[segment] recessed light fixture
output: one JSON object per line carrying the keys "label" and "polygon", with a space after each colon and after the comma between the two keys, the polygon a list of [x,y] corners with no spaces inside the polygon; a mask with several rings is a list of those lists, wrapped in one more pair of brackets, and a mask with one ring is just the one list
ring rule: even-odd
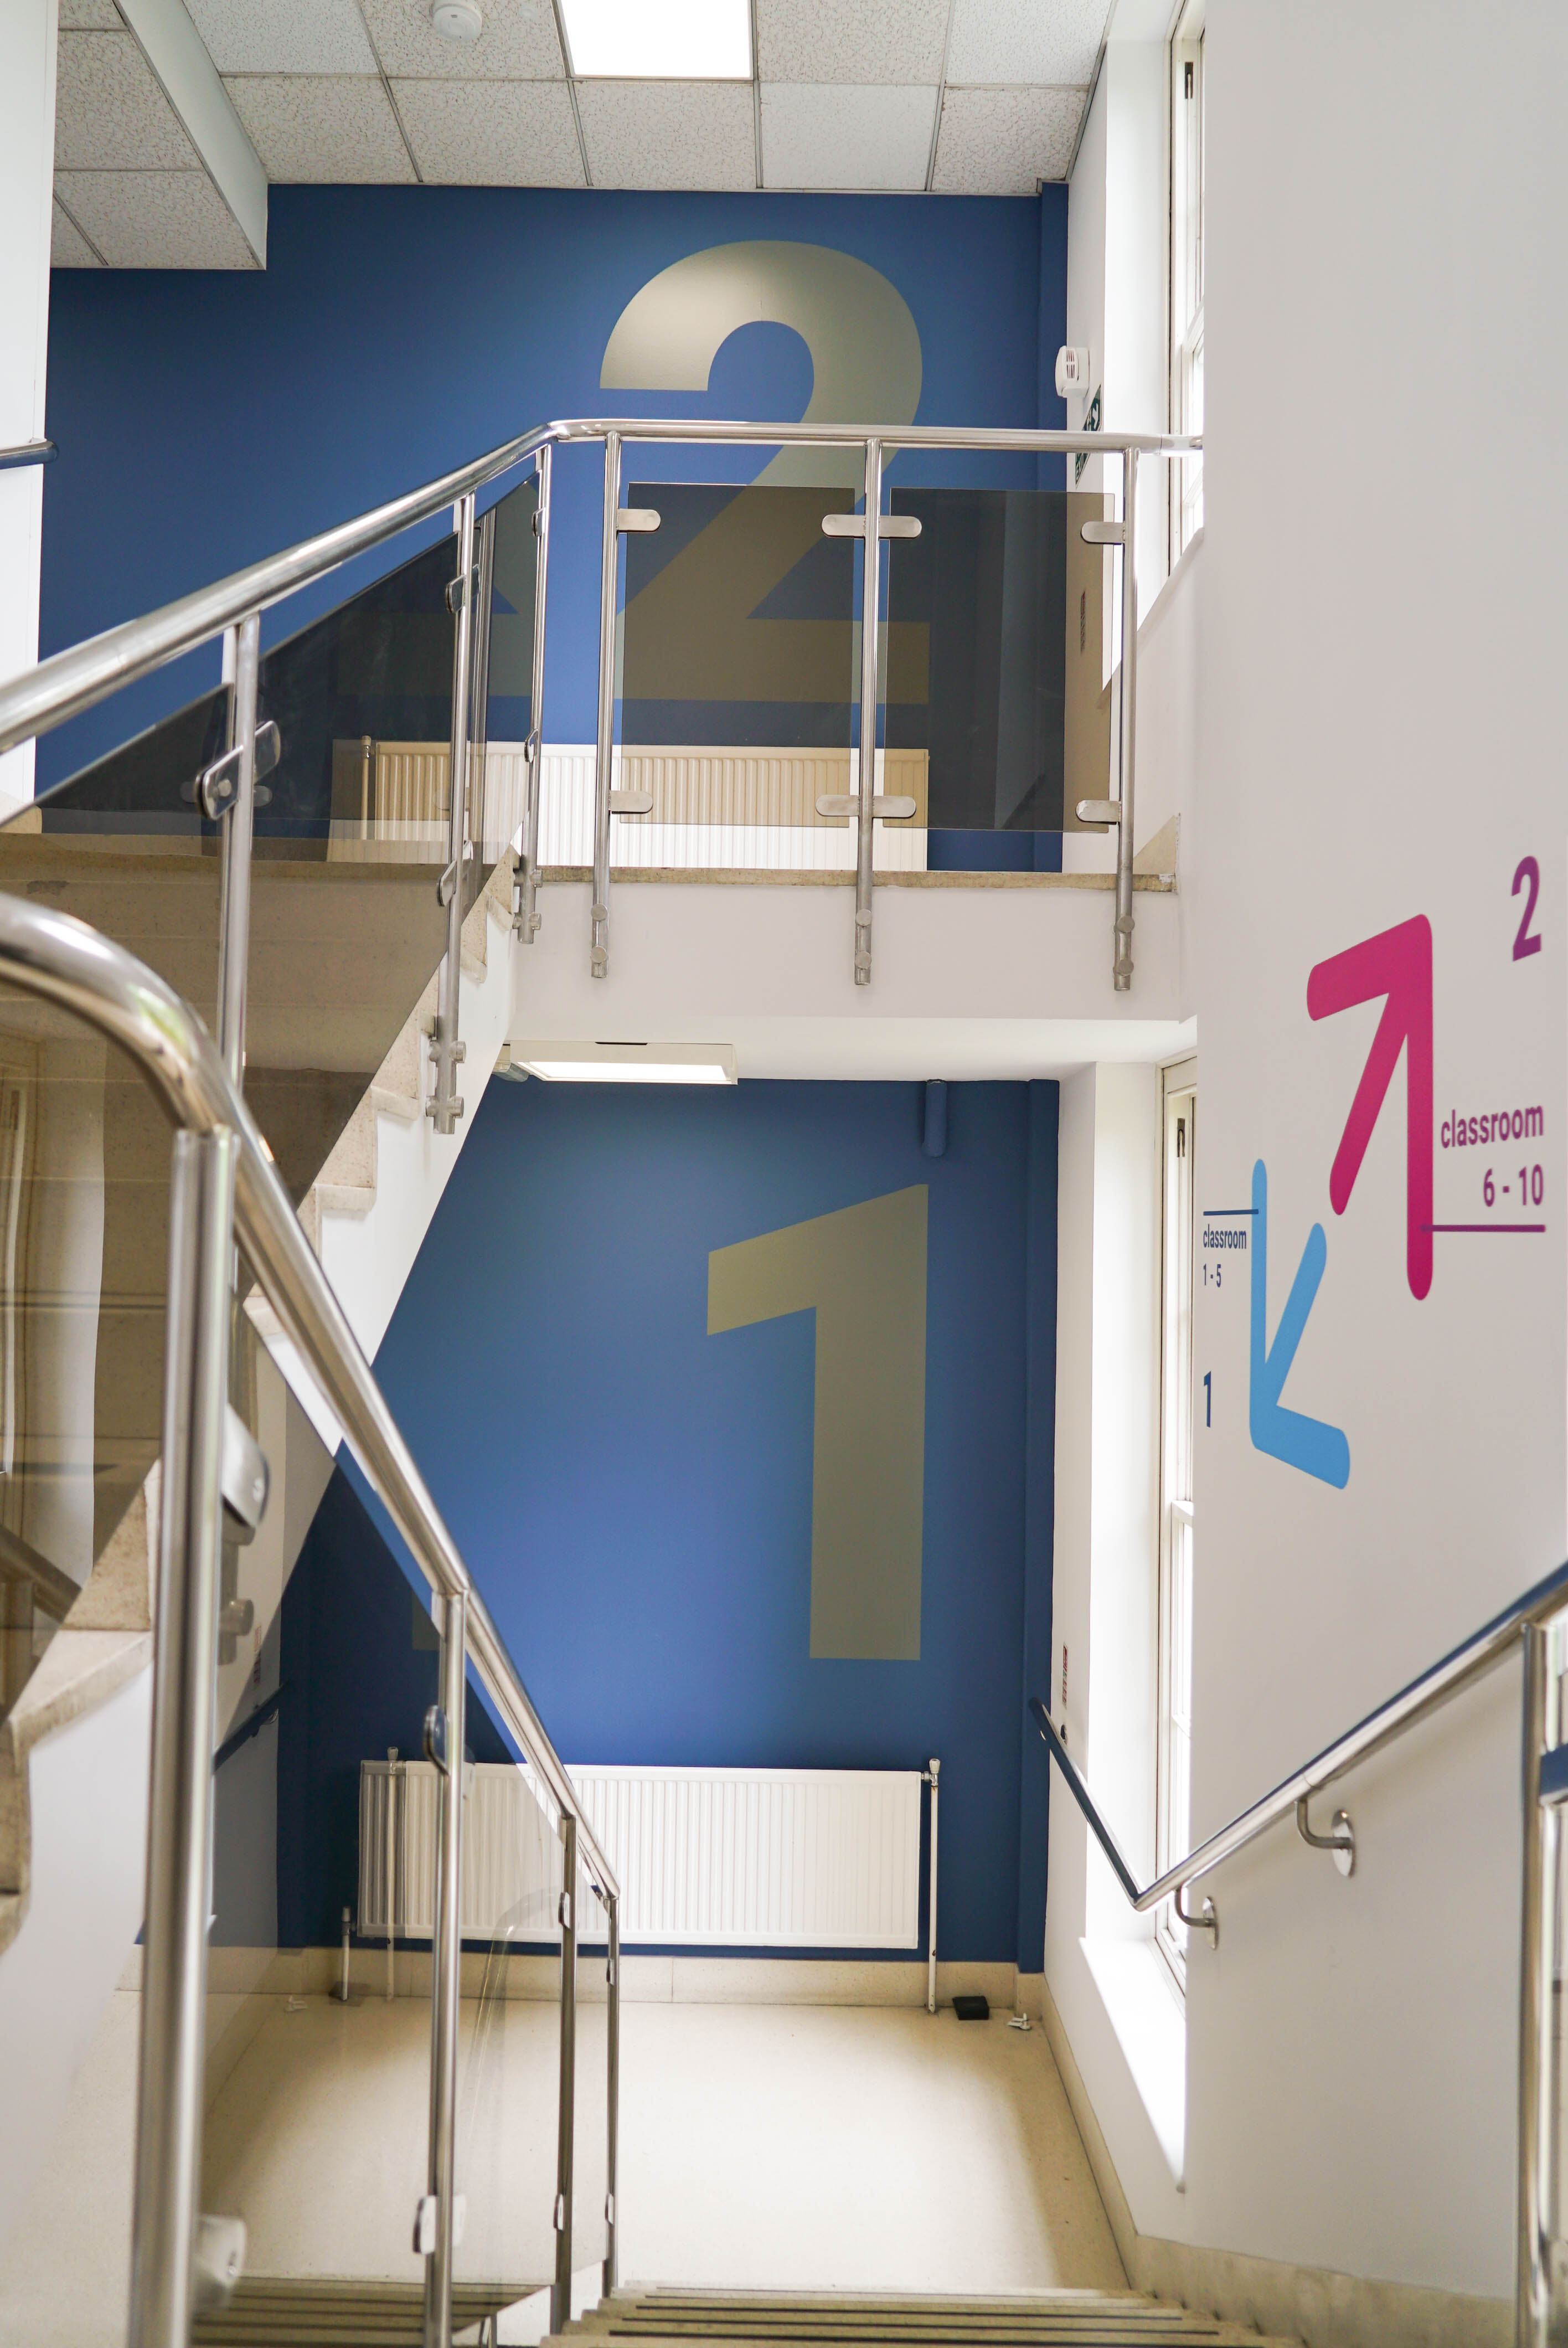
{"label": "recessed light fixture", "polygon": [[477,0],[434,0],[430,12],[431,22],[436,32],[443,37],[455,42],[472,42],[478,37],[483,28],[483,15]]}
{"label": "recessed light fixture", "polygon": [[526,1072],[549,1081],[649,1084],[733,1085],[738,1081],[733,1047],[722,1045],[654,1044],[615,1040],[584,1044],[514,1042],[510,1046],[510,1070]]}
{"label": "recessed light fixture", "polygon": [[575,76],[594,78],[751,79],[752,70],[749,0],[560,0]]}

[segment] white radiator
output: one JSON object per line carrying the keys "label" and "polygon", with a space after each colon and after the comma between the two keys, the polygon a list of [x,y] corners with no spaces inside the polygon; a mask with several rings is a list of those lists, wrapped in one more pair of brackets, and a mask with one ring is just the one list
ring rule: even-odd
{"label": "white radiator", "polygon": [[[801,752],[765,749],[652,749],[616,747],[613,769],[614,788],[651,791],[656,803],[648,817],[612,818],[610,860],[613,869],[816,870],[853,870],[855,838],[848,822],[816,818],[815,796],[855,789],[858,754],[845,750]],[[596,754],[593,747],[548,744],[544,747],[538,850],[540,865],[579,868],[592,863]],[[878,870],[925,870],[927,837],[923,825],[877,823],[874,838],[874,863]],[[878,787],[916,795],[922,817],[926,799],[926,752],[877,754]],[[514,745],[491,744],[491,761],[514,755]]]}
{"label": "white radiator", "polygon": [[[850,870],[855,863],[855,836],[847,819],[818,818],[815,798],[856,789],[859,754],[850,749],[618,747],[613,754],[614,788],[651,792],[655,804],[647,817],[611,818],[611,865],[618,869],[784,870]],[[366,739],[334,743],[334,816],[330,825],[330,862],[444,862],[446,852],[450,751],[441,744],[376,742]],[[541,866],[579,868],[592,864],[596,756],[594,746],[544,746],[538,856]],[[486,747],[482,807],[471,797],[470,830],[492,863],[508,843],[519,845],[527,788],[525,745],[497,740]],[[873,861],[878,870],[926,870],[927,752],[877,751],[877,788],[916,798],[916,818],[876,826]]]}
{"label": "white radiator", "polygon": [[[623,1945],[914,1949],[917,1948],[922,1776],[919,1772],[577,1767],[569,1771],[589,1820],[619,1875]],[[466,1768],[462,1910],[465,1939],[547,1942],[558,1939],[557,1905],[564,1877],[552,1808],[526,1768],[472,1764]],[[436,1774],[429,1763],[364,1763],[361,1776],[359,1932],[428,1941],[433,1919]],[[579,1886],[579,1909],[585,1941],[601,1937],[599,1904]]]}
{"label": "white radiator", "polygon": [[915,1772],[574,1767],[570,1773],[587,1816],[619,1876],[622,1900],[621,1941],[665,1945],[917,1949],[918,1942],[921,1776]]}
{"label": "white radiator", "polygon": [[[465,1766],[464,1861],[462,1874],[462,1932],[465,1939],[544,1941],[559,1938],[557,1902],[563,1881],[561,1849],[551,1808],[544,1807],[529,1772],[504,1763]],[[423,1762],[361,1763],[358,1930],[361,1935],[428,1941],[432,1935],[438,1778],[433,1764]]]}

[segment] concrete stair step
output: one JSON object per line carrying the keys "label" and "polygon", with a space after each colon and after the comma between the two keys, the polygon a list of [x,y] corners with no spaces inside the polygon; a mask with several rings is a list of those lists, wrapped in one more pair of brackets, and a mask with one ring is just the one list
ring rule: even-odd
{"label": "concrete stair step", "polygon": [[1073,2291],[989,2296],[932,2296],[691,2292],[671,2290],[617,2294],[565,2328],[562,2339],[658,2341],[671,2348],[705,2348],[720,2341],[731,2348],[1135,2348],[1204,2343],[1214,2348],[1245,2343],[1261,2348],[1259,2334],[1192,2311],[1135,2294]]}
{"label": "concrete stair step", "polygon": [[[424,2348],[423,2282],[379,2279],[244,2276],[227,2308],[198,2316],[192,2327],[192,2348]],[[454,2332],[462,2333],[545,2286],[527,2281],[458,2282],[454,2285]]]}

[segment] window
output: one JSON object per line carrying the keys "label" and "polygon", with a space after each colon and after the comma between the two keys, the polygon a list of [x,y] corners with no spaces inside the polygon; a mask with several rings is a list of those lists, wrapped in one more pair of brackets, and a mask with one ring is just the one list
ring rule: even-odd
{"label": "window", "polygon": [[[1161,1495],[1156,1820],[1156,1867],[1161,1872],[1190,1849],[1190,1788],[1194,1414],[1193,1323],[1196,1066],[1190,1059],[1163,1073],[1161,1433]],[[1155,1940],[1179,1982],[1184,1985],[1186,1931],[1167,1900],[1156,1914]]]}
{"label": "window", "polygon": [[[1172,39],[1171,221],[1171,415],[1173,432],[1201,434],[1204,425],[1204,0],[1186,0]],[[1173,549],[1178,558],[1204,521],[1203,463],[1201,456],[1170,465]]]}

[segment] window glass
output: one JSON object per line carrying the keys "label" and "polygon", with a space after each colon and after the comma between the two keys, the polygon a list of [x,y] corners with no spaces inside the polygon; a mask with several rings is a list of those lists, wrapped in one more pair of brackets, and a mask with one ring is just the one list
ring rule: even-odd
{"label": "window glass", "polygon": [[[1199,436],[1204,428],[1204,56],[1203,0],[1187,0],[1172,41],[1171,235],[1172,302],[1171,406],[1173,431]],[[1204,521],[1203,463],[1200,456],[1170,466],[1174,554],[1180,555]]]}
{"label": "window glass", "polygon": [[[1156,1834],[1158,1871],[1187,1855],[1190,1846],[1190,1803],[1194,1415],[1193,1311],[1194,1254],[1195,1066],[1189,1061],[1165,1074],[1163,1087],[1163,1234],[1161,1509]],[[1156,1916],[1156,1941],[1180,1982],[1184,1982],[1186,1931],[1167,1900]]]}

